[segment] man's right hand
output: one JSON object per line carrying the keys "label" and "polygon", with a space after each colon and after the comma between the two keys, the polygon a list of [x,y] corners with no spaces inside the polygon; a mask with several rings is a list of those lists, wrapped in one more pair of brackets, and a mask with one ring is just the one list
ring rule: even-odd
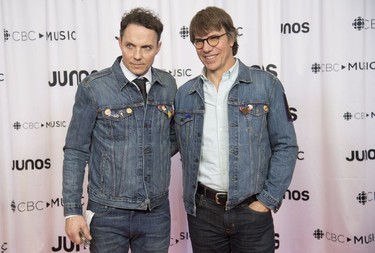
{"label": "man's right hand", "polygon": [[78,216],[73,216],[66,219],[65,224],[65,231],[70,240],[76,244],[82,244],[83,242],[80,235],[81,230],[84,236],[87,240],[91,240],[92,238],[89,229],[85,220],[83,216],[81,215],[76,215]]}

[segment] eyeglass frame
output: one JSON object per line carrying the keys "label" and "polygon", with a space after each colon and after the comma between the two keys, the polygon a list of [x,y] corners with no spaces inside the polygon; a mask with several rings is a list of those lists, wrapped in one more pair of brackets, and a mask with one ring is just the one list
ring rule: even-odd
{"label": "eyeglass frame", "polygon": [[[215,47],[219,44],[220,40],[221,37],[228,34],[227,32],[224,33],[220,35],[217,35],[211,36],[207,38],[203,39],[194,39],[194,41],[192,43],[196,49],[202,49],[204,46],[204,42],[206,41],[208,45],[212,46],[210,47]],[[209,41],[211,39],[216,39],[214,40],[218,39],[217,40],[216,44],[212,45]],[[201,47],[197,47],[197,43],[202,43],[202,45]]]}

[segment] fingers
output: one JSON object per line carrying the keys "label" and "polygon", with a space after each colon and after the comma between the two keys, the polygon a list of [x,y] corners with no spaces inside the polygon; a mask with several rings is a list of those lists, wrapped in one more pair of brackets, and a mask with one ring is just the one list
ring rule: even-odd
{"label": "fingers", "polygon": [[255,211],[260,212],[268,212],[270,209],[265,206],[259,201],[255,201],[253,202],[249,205],[249,209],[250,208]]}
{"label": "fingers", "polygon": [[91,240],[91,236],[85,220],[83,216],[76,216],[68,218],[67,218],[65,222],[65,230],[68,237],[72,242],[76,244],[80,244],[84,243],[84,239],[85,237],[88,241]]}
{"label": "fingers", "polygon": [[89,229],[87,225],[86,225],[82,228],[82,232],[84,236],[87,240],[91,240],[92,238],[91,234],[90,233]]}

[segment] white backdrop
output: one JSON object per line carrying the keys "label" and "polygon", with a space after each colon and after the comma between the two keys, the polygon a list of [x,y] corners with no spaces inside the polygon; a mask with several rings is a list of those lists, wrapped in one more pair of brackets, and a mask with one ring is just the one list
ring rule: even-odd
{"label": "white backdrop", "polygon": [[[47,252],[89,252],[81,246],[72,244],[65,236],[61,189],[62,164],[64,139],[70,119],[75,91],[79,82],[89,73],[110,66],[120,53],[115,37],[118,33],[120,19],[123,13],[137,6],[149,7],[159,13],[165,27],[162,37],[162,49],[156,59],[155,66],[170,71],[176,78],[179,85],[200,73],[202,67],[188,38],[188,26],[195,12],[211,4],[227,9],[240,33],[238,57],[248,65],[256,65],[278,76],[284,84],[295,123],[300,149],[294,178],[279,213],[275,214],[276,253],[314,253],[318,252],[365,253],[375,252],[375,179],[375,1],[371,0],[198,0],[183,1],[163,0],[47,0],[0,0],[0,26],[3,30],[0,42],[0,191],[1,200],[0,237],[0,253]],[[170,253],[191,253],[190,239],[181,202],[181,170],[178,154],[174,159],[171,187],[172,227]],[[81,201],[86,205],[87,195]]]}

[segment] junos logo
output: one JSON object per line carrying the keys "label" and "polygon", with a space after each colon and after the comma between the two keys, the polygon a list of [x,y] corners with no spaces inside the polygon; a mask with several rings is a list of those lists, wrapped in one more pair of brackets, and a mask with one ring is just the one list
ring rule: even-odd
{"label": "junos logo", "polygon": [[253,65],[250,67],[255,68],[256,68],[264,70],[276,76],[278,76],[278,74],[276,70],[277,70],[277,66],[274,64],[269,64],[265,66],[261,65],[263,66],[257,65]]}
{"label": "junos logo", "polygon": [[58,236],[58,239],[57,246],[55,246],[51,247],[52,252],[57,252],[61,251],[66,252],[77,252],[83,250],[84,250],[87,248],[83,245],[78,245],[73,243],[70,239],[65,236]]}
{"label": "junos logo", "polygon": [[370,149],[368,150],[362,150],[360,151],[356,150],[352,150],[350,156],[345,158],[347,159],[346,160],[350,162],[354,161],[354,160],[362,162],[362,161],[371,160],[375,160],[375,149]]}
{"label": "junos logo", "polygon": [[294,23],[282,23],[281,26],[281,33],[283,34],[287,34],[308,33],[310,30],[310,26],[309,22],[305,22],[301,23],[296,22]]}
{"label": "junos logo", "polygon": [[292,200],[297,201],[308,201],[310,198],[309,193],[310,192],[306,190],[302,191],[294,190],[290,190],[288,189],[285,194],[283,198],[284,199]]}
{"label": "junos logo", "polygon": [[16,171],[35,170],[50,169],[51,167],[51,162],[50,158],[46,158],[48,159],[38,159],[32,160],[34,159],[18,160],[13,160],[13,162],[12,171],[16,170]]}
{"label": "junos logo", "polygon": [[65,71],[53,71],[52,74],[52,80],[48,82],[49,86],[51,87],[55,87],[56,85],[61,86],[72,86],[80,84],[83,79],[90,74],[97,72],[99,71],[95,70],[94,70],[90,72],[86,70],[82,70],[78,71],[78,70],[69,71],[63,70]]}

